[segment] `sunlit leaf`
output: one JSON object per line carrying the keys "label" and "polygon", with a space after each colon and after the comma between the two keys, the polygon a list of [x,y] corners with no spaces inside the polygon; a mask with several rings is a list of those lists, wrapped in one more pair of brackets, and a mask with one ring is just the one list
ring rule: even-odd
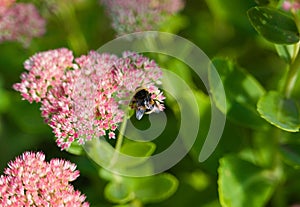
{"label": "sunlit leaf", "polygon": [[84,151],[82,147],[82,145],[80,145],[76,142],[72,142],[71,145],[67,150],[69,153],[76,155],[81,155],[85,152]]}
{"label": "sunlit leaf", "polygon": [[134,199],[134,194],[127,185],[121,182],[110,182],[105,188],[104,193],[107,199],[112,202],[117,203],[125,203]]}
{"label": "sunlit leaf", "polygon": [[295,45],[285,45],[275,44],[275,47],[277,52],[280,57],[288,63],[290,63],[292,59],[293,55],[294,56],[293,52],[294,54],[294,49]]}
{"label": "sunlit leaf", "polygon": [[127,155],[138,157],[146,157],[151,155],[155,150],[156,146],[154,143],[150,142],[127,142],[126,144],[125,142],[121,149],[121,153],[123,153]]}
{"label": "sunlit leaf", "polygon": [[291,44],[299,42],[299,35],[297,27],[294,21],[291,17],[284,13],[276,9],[268,7],[254,7],[248,10],[248,15],[251,22],[253,26],[257,31],[261,35],[266,39],[271,42],[279,44]]}
{"label": "sunlit leaf", "polygon": [[87,141],[83,147],[90,158],[99,165],[102,166],[109,166],[112,158],[114,156],[115,150],[110,144],[103,139],[102,140],[95,138],[93,140]]}
{"label": "sunlit leaf", "polygon": [[115,205],[112,207],[143,207],[143,205],[140,201],[136,200],[134,200],[129,203],[119,205]]}
{"label": "sunlit leaf", "polygon": [[178,185],[178,181],[175,177],[170,174],[164,173],[165,174],[161,174],[153,176],[147,177],[128,179],[127,181],[135,195],[136,198],[144,203],[148,203],[159,202],[166,199],[172,195],[177,189]]}
{"label": "sunlit leaf", "polygon": [[232,156],[228,156],[221,159],[220,164],[219,171],[219,179],[218,179],[220,202],[223,207],[263,207],[270,198],[276,186],[276,180],[274,176],[269,172],[256,166],[249,162],[241,160],[236,157]]}
{"label": "sunlit leaf", "polygon": [[296,132],[299,131],[300,123],[300,117],[299,110],[296,103],[293,99],[288,99],[283,97],[282,95],[275,91],[271,91],[264,95],[259,101],[257,105],[257,109],[261,116],[263,118],[280,129],[292,132]]}
{"label": "sunlit leaf", "polygon": [[[89,157],[100,166],[113,171],[119,174],[137,175],[138,176],[144,174],[148,174],[152,172],[153,167],[151,162],[146,162],[149,157],[142,155],[151,154],[154,150],[156,146],[152,143],[140,143],[138,144],[133,142],[130,144],[124,144],[125,148],[124,152],[125,151],[131,153],[130,155],[120,152],[116,151],[105,139],[96,139],[96,138],[92,140],[85,143],[84,148]],[[138,147],[140,147],[147,151],[142,151]]]}
{"label": "sunlit leaf", "polygon": [[113,202],[120,203],[124,203],[133,200],[138,200],[144,203],[148,203],[159,202],[166,199],[172,195],[176,190],[178,186],[178,182],[176,178],[170,174],[164,173],[165,174],[153,175],[154,176],[136,178],[132,177],[125,177],[117,175],[111,176],[112,180],[105,188],[105,195],[107,199]]}
{"label": "sunlit leaf", "polygon": [[217,70],[222,80],[226,95],[226,100],[227,110],[223,105],[221,100],[224,99],[223,94],[218,94],[218,87],[220,87],[212,78],[211,74],[212,70],[209,71],[209,78],[211,89],[211,93],[218,108],[223,111],[226,110],[228,118],[233,121],[239,124],[256,129],[265,129],[267,126],[260,118],[256,110],[256,106],[257,102],[261,96],[265,93],[264,89],[256,79],[241,68],[231,61],[226,59],[218,58],[214,58],[212,63]]}

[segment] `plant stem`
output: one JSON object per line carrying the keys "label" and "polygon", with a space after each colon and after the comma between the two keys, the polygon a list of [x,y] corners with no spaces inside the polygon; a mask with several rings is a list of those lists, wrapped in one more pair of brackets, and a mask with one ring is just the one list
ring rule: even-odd
{"label": "plant stem", "polygon": [[115,151],[113,156],[111,160],[110,167],[111,167],[116,163],[117,159],[118,159],[122,144],[124,139],[124,138],[123,134],[124,135],[127,123],[127,117],[125,117],[121,125],[117,139],[116,145],[115,147]]}
{"label": "plant stem", "polygon": [[122,135],[126,132],[125,131],[127,123],[127,118],[124,118],[124,120],[121,125],[117,139],[116,148],[115,146],[116,151],[120,152],[118,151],[120,151],[124,136]]}
{"label": "plant stem", "polygon": [[299,55],[291,65],[290,65],[286,80],[285,79],[284,90],[284,94],[286,98],[290,98],[292,90],[293,90],[295,83],[296,82],[300,67],[300,58]]}
{"label": "plant stem", "polygon": [[[290,98],[291,94],[295,84],[300,68],[300,61],[299,52],[300,42],[298,42],[298,43],[294,45],[294,48],[292,60],[291,64],[289,65],[289,69],[286,80],[285,79],[284,90],[284,94],[286,98]],[[294,10],[294,19],[299,32],[300,30],[300,21],[299,16]]]}

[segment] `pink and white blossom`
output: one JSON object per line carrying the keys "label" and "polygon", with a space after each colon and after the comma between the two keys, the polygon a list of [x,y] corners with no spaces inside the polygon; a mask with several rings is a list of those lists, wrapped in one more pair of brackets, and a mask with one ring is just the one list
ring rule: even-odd
{"label": "pink and white blossom", "polygon": [[30,3],[14,3],[14,1],[5,0],[1,0],[0,5],[0,42],[9,41],[17,41],[22,43],[25,48],[30,44],[32,38],[41,36],[45,33],[46,23],[34,5]]}
{"label": "pink and white blossom", "polygon": [[7,168],[4,171],[4,175],[1,175],[0,180],[0,206],[14,207],[27,206],[45,206],[62,207],[66,206],[81,207],[88,207],[89,203],[85,202],[86,197],[78,191],[71,185],[68,183],[75,180],[79,176],[79,172],[76,168],[76,165],[71,163],[71,162],[59,159],[53,159],[49,162],[45,162],[45,155],[41,152],[34,153],[32,152],[26,152],[9,163]]}
{"label": "pink and white blossom", "polygon": [[68,149],[73,142],[81,144],[96,137],[106,136],[111,139],[116,137],[115,133],[118,126],[123,120],[125,116],[125,112],[128,108],[131,100],[137,88],[142,87],[148,87],[154,101],[158,101],[160,104],[159,112],[164,110],[163,101],[164,97],[157,87],[160,83],[162,72],[156,63],[148,58],[136,53],[127,51],[120,58],[111,54],[102,54],[92,51],[78,58],[74,58],[72,52],[64,48],[38,53],[27,60],[24,65],[27,71],[21,75],[21,82],[14,84],[13,88],[21,93],[22,97],[30,102],[36,102],[41,103],[41,108],[42,116],[52,129],[55,135],[57,145],[62,149]]}
{"label": "pink and white blossom", "polygon": [[129,33],[143,31],[151,30],[155,30],[159,29],[160,24],[164,21],[166,17],[173,14],[177,12],[183,8],[184,4],[183,0],[99,0],[107,9],[107,14],[111,17],[112,21],[112,27],[117,31],[118,35],[128,34]]}

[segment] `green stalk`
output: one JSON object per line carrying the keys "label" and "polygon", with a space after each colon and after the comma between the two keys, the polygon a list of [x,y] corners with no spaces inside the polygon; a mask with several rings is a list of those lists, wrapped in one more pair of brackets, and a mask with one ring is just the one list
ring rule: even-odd
{"label": "green stalk", "polygon": [[[287,77],[286,77],[283,91],[286,98],[290,98],[292,91],[295,85],[300,68],[300,63],[299,52],[300,42],[298,42],[298,43],[294,45],[294,49],[291,64],[289,65],[288,72]],[[299,32],[300,30],[300,23],[299,14],[296,12],[298,11],[293,11],[294,19]]]}
{"label": "green stalk", "polygon": [[284,94],[286,98],[290,98],[292,91],[294,87],[299,73],[300,67],[300,56],[298,55],[294,62],[290,65],[286,80],[285,79],[284,90]]}
{"label": "green stalk", "polygon": [[111,160],[110,167],[114,166],[119,156],[119,155],[122,145],[124,138],[123,133],[124,135],[127,123],[127,118],[125,117],[121,125],[117,139],[116,145],[115,147],[115,151],[113,156]]}

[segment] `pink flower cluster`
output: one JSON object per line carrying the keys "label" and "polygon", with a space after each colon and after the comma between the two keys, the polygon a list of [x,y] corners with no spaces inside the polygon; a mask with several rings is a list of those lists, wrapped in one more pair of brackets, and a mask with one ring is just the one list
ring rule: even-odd
{"label": "pink flower cluster", "polygon": [[158,29],[160,25],[158,25],[164,21],[166,16],[171,15],[177,12],[183,8],[184,4],[183,0],[100,0],[101,3],[106,6],[107,10],[107,14],[112,18],[112,26],[117,32],[120,35],[141,31],[154,30]]}
{"label": "pink flower cluster", "polygon": [[14,4],[15,0],[1,0],[0,5],[0,42],[7,41],[18,41],[22,43],[25,47],[29,45],[30,42],[33,37],[39,37],[45,33],[45,21],[40,15],[34,5],[30,3],[15,3]]}
{"label": "pink flower cluster", "polygon": [[19,157],[18,157],[13,161],[8,164],[9,167],[5,169],[4,174],[0,178],[0,206],[9,206],[13,207],[28,206],[54,206],[61,207],[65,206],[80,207],[87,207],[90,205],[85,200],[86,197],[78,191],[74,190],[73,186],[68,183],[75,180],[79,176],[79,172],[76,168],[76,165],[64,160],[57,159],[53,159],[49,162],[45,162],[45,155],[40,152],[35,153],[25,152]]}
{"label": "pink flower cluster", "polygon": [[[14,84],[13,88],[21,93],[22,97],[30,102],[41,102],[41,107],[42,115],[55,133],[57,145],[63,149],[69,148],[71,143],[75,141],[81,145],[95,137],[106,136],[110,138],[115,138],[115,131],[124,117],[124,110],[126,110],[137,88],[142,86],[151,89],[153,94],[153,98],[161,103],[163,102],[164,97],[155,85],[160,83],[160,79],[162,75],[161,70],[154,61],[136,53],[132,52],[124,52],[122,57],[118,58],[117,56],[110,54],[102,54],[92,51],[87,55],[74,59],[72,52],[67,49],[63,48],[54,50],[38,53],[25,62],[24,66],[27,71],[21,75],[21,83]],[[164,111],[163,104],[159,110]]]}
{"label": "pink flower cluster", "polygon": [[0,3],[0,16],[5,13],[5,12],[11,5],[15,3],[15,0],[1,0]]}
{"label": "pink flower cluster", "polygon": [[295,1],[285,0],[282,5],[282,8],[287,11],[292,10],[299,10],[300,8],[300,2],[296,0]]}

